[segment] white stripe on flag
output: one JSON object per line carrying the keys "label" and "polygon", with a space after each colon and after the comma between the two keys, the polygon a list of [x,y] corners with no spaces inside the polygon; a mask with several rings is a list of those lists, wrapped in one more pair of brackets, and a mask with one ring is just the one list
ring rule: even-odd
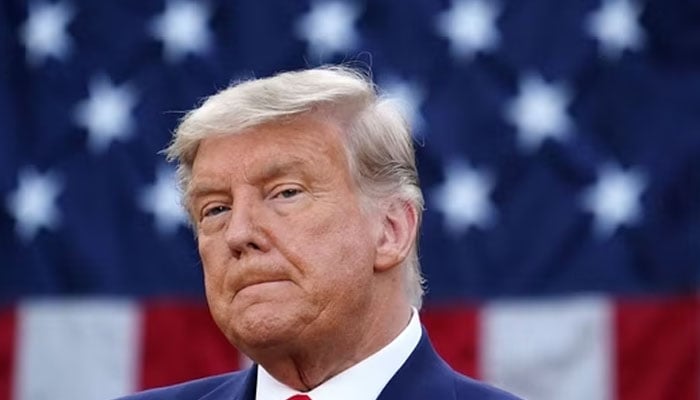
{"label": "white stripe on flag", "polygon": [[124,301],[98,300],[43,300],[24,303],[20,307],[18,326],[17,370],[14,385],[14,400],[89,400],[113,398],[133,391],[136,387],[139,333],[140,325],[138,310],[134,304]]}
{"label": "white stripe on flag", "polygon": [[588,297],[578,298],[529,301],[495,302],[482,310],[481,353],[481,366],[484,379],[525,398],[535,400],[609,400],[613,399],[614,385],[612,358],[611,306],[602,298]]}

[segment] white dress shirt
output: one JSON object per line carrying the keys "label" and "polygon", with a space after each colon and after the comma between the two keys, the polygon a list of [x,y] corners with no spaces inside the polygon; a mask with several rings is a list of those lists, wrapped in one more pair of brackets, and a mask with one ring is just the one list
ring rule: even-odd
{"label": "white dress shirt", "polygon": [[[422,331],[417,310],[413,309],[411,318],[406,328],[391,342],[377,352],[306,393],[313,400],[352,400],[363,399],[372,400],[376,399],[385,386],[404,363],[416,347],[422,335]],[[284,400],[300,392],[288,387],[274,378],[262,367],[258,365],[256,392],[256,400]]]}

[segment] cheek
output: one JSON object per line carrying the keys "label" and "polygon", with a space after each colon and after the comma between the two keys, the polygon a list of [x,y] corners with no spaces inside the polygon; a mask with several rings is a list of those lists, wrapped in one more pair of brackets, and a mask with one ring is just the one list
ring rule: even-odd
{"label": "cheek", "polygon": [[336,286],[350,283],[354,280],[373,272],[374,250],[372,235],[363,219],[351,212],[334,213],[323,218],[317,216],[304,226],[294,232],[287,231],[294,259],[294,263],[305,267],[314,280],[326,282],[328,286]]}
{"label": "cheek", "polygon": [[214,306],[219,302],[223,300],[224,292],[223,294],[225,267],[225,248],[221,248],[220,241],[210,238],[201,239],[198,245],[204,276],[204,281],[207,298],[210,304]]}

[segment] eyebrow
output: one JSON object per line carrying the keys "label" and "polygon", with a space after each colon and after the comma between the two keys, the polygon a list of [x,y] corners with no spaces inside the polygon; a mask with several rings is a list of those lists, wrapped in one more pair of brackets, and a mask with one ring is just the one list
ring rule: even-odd
{"label": "eyebrow", "polygon": [[190,200],[197,196],[200,196],[221,191],[220,186],[208,181],[202,182],[193,183],[185,193],[185,199]]}
{"label": "eyebrow", "polygon": [[[291,170],[298,170],[302,176],[306,176],[304,169],[306,163],[300,159],[294,159],[286,161],[277,162],[264,168],[261,172],[257,172],[251,175],[248,180],[253,183],[257,183],[269,181],[285,175]],[[211,178],[205,178],[204,180],[193,183],[185,194],[185,198],[188,202],[197,197],[213,193],[222,192],[221,185],[217,183],[223,179]]]}
{"label": "eyebrow", "polygon": [[269,181],[287,174],[291,170],[301,171],[303,175],[307,175],[304,172],[304,167],[306,163],[301,159],[286,160],[288,161],[277,162],[266,167],[262,172],[252,175],[250,181],[253,182],[262,182]]}

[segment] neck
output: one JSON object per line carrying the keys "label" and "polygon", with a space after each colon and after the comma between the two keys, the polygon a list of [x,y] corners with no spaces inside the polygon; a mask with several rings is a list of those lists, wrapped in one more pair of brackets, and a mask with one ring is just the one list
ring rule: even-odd
{"label": "neck", "polygon": [[399,302],[383,313],[379,312],[371,313],[366,317],[350,321],[343,335],[333,334],[322,335],[314,339],[302,337],[283,347],[255,352],[252,357],[279,381],[296,390],[304,392],[313,389],[334,376],[358,363],[381,349],[398,336],[407,325],[411,316],[411,308],[407,302]]}

